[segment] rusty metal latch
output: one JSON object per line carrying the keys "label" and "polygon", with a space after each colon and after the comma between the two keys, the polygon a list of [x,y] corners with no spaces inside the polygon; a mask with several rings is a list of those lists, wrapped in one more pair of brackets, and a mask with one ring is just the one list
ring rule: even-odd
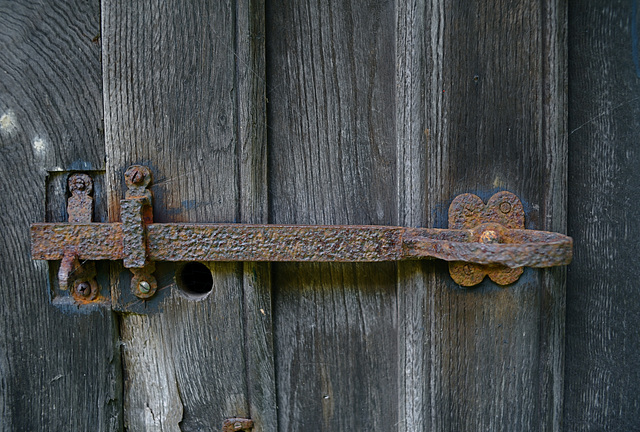
{"label": "rusty metal latch", "polygon": [[132,166],[124,173],[128,189],[121,203],[121,223],[92,223],[91,178],[85,174],[74,174],[69,179],[69,188],[72,194],[68,201],[69,223],[37,223],[31,225],[32,258],[39,260],[62,260],[58,276],[61,289],[71,288],[76,300],[90,301],[95,294],[95,268],[91,262],[99,260],[123,260],[124,266],[133,272],[131,288],[137,298],[146,299],[153,296],[158,285],[153,275],[156,261],[309,261],[368,262],[433,258],[449,261],[450,275],[461,286],[475,286],[487,275],[496,283],[503,285],[515,282],[523,272],[522,267],[546,267],[569,264],[572,257],[572,239],[562,234],[525,229],[525,215],[522,203],[514,194],[505,191],[494,194],[486,204],[476,195],[464,194],[456,197],[449,207],[449,229],[414,228],[385,226],[337,226],[153,223],[152,197],[148,187],[151,181],[151,172],[145,166]]}

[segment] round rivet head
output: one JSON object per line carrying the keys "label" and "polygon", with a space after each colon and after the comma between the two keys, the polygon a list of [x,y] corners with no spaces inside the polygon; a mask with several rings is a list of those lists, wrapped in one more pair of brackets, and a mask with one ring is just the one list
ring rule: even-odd
{"label": "round rivet head", "polygon": [[138,284],[138,288],[140,292],[145,294],[149,293],[151,289],[151,285],[146,281],[142,281]]}
{"label": "round rivet head", "polygon": [[68,186],[70,192],[81,192],[84,194],[91,194],[93,185],[91,177],[86,174],[82,173],[76,173],[71,175],[68,179]]}
{"label": "round rivet head", "polygon": [[505,201],[506,202],[502,202],[499,207],[501,212],[505,214],[511,212],[512,207],[510,203]]}
{"label": "round rivet head", "polygon": [[483,243],[488,244],[498,243],[500,239],[499,234],[495,231],[491,230],[487,230],[482,233],[480,237],[480,241]]}

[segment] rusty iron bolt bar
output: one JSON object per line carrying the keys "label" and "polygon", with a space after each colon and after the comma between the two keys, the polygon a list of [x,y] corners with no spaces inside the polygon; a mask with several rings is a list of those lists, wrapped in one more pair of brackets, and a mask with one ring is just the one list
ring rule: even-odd
{"label": "rusty iron bolt bar", "polygon": [[[572,257],[572,239],[562,234],[525,229],[524,208],[518,197],[507,191],[495,193],[486,204],[478,196],[471,194],[458,195],[449,207],[449,229],[440,229],[358,225],[354,226],[256,225],[232,224],[153,224],[152,195],[147,188],[151,181],[151,173],[146,166],[132,166],[125,173],[125,180],[129,188],[121,202],[121,223],[101,224],[97,223],[35,224],[31,225],[32,259],[60,260],[69,253],[77,254],[76,260],[124,260],[124,264],[134,275],[131,285],[136,296],[145,299],[152,297],[157,289],[157,282],[153,276],[156,261],[272,261],[369,262],[431,258],[450,261],[450,273],[455,282],[463,286],[472,286],[481,282],[486,275],[501,286],[515,282],[522,273],[522,267],[546,267],[569,264]],[[87,175],[78,175],[87,181],[92,182]],[[92,183],[85,183],[89,191]]]}
{"label": "rusty iron bolt bar", "polygon": [[[145,226],[147,243],[146,258],[151,261],[206,261],[373,262],[433,258],[449,261],[464,261],[485,264],[502,264],[513,267],[546,267],[569,264],[571,257],[572,240],[564,235],[540,231],[507,228],[501,235],[506,237],[502,244],[485,244],[478,240],[485,226],[480,226],[476,229],[439,229],[378,226],[315,226],[293,225],[199,224],[168,224],[152,223]],[[78,250],[81,260],[118,260],[126,258],[128,252],[123,246],[123,228],[121,223],[97,224],[32,224],[32,255],[33,259],[60,260],[67,248]]]}

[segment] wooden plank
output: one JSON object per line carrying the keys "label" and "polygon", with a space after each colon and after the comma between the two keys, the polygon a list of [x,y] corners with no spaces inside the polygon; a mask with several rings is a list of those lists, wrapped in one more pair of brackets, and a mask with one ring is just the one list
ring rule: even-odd
{"label": "wooden plank", "polygon": [[[396,116],[398,150],[399,224],[446,227],[447,206],[458,193],[472,192],[487,200],[497,190],[510,190],[520,197],[526,207],[527,227],[563,231],[565,222],[566,186],[565,176],[566,162],[565,115],[563,91],[565,56],[564,10],[557,2],[501,1],[460,3],[445,1],[398,4],[396,28],[397,83]],[[563,294],[562,273],[527,269],[518,283],[503,289],[486,280],[478,288],[464,289],[455,285],[447,275],[446,263],[410,263],[399,266],[399,392],[400,406],[399,423],[404,430],[559,430],[561,418],[563,338]]]}
{"label": "wooden plank", "polygon": [[[443,62],[442,49],[439,45],[437,14],[424,1],[416,4],[399,2],[397,6],[395,26],[396,30],[396,95],[395,116],[397,149],[398,223],[408,227],[434,226],[433,215],[427,214],[427,179],[434,181],[438,179],[443,168],[442,164],[432,164],[427,171],[427,148],[429,133],[424,124],[426,117],[437,123],[441,112],[428,105],[430,99],[436,99],[438,95],[433,92],[426,93],[439,76],[435,73]],[[398,321],[398,429],[422,431],[427,430],[436,405],[431,385],[439,380],[431,366],[436,324],[428,314],[432,308],[433,294],[428,292],[428,288],[435,283],[435,270],[437,263],[429,262],[399,263],[397,275],[399,288],[397,297]],[[423,71],[429,69],[434,71],[434,77],[425,76]]]}
{"label": "wooden plank", "polygon": [[[53,307],[49,302],[47,262],[33,262],[30,256],[29,223],[45,220],[45,210],[47,177],[67,176],[69,170],[103,170],[102,111],[100,49],[98,40],[100,32],[99,2],[64,0],[39,2],[4,2],[0,7],[0,152],[0,182],[4,185],[3,197],[0,201],[0,229],[3,239],[0,243],[0,353],[0,425],[2,430],[82,430],[111,431],[120,429],[122,408],[116,323],[110,311],[102,309],[77,310],[74,306],[64,310]],[[63,216],[49,221],[65,221]]]}
{"label": "wooden plank", "polygon": [[[393,20],[394,6],[392,1],[348,2],[289,1],[267,4],[267,40],[269,147],[270,223],[307,224],[395,224],[394,140]],[[272,264],[279,428],[285,431],[316,430],[396,430],[396,344],[395,265],[391,263],[375,264]]]}
{"label": "wooden plank", "polygon": [[[238,1],[236,15],[237,24],[236,39],[237,48],[238,114],[238,134],[240,190],[239,205],[239,221],[247,223],[268,223],[268,202],[266,92],[265,0]],[[247,262],[242,264],[245,324],[245,343],[247,367],[247,386],[250,416],[254,421],[253,432],[274,431],[278,430],[277,415],[277,403],[273,335],[273,315],[270,264]]]}
{"label": "wooden plank", "polygon": [[569,127],[569,231],[578,246],[573,264],[569,267],[567,293],[567,341],[565,389],[565,431],[615,430],[637,430],[640,413],[640,403],[637,396],[640,385],[640,331],[640,314],[637,304],[637,253],[636,240],[640,235],[637,219],[640,208],[637,198],[640,182],[637,172],[640,165],[640,153],[638,149],[640,106],[639,28],[638,1],[628,2],[618,1],[572,2],[569,8],[569,106],[570,110]]}
{"label": "wooden plank", "polygon": [[[105,100],[105,128],[108,164],[110,215],[115,219],[124,190],[122,175],[129,164],[144,163],[153,171],[154,216],[156,222],[215,222],[262,221],[266,205],[261,170],[248,180],[238,180],[254,168],[264,169],[264,62],[261,20],[249,14],[260,12],[261,2],[157,2],[134,4],[106,0],[103,4],[103,52]],[[125,426],[133,430],[218,430],[226,417],[255,417],[258,430],[275,430],[275,396],[270,335],[268,267],[246,268],[241,264],[223,263],[209,265],[213,276],[213,292],[196,300],[182,293],[171,280],[165,288],[172,291],[157,317],[124,316],[121,322],[124,346],[125,384]],[[158,264],[156,273],[173,271]],[[249,279],[243,282],[243,272]]]}

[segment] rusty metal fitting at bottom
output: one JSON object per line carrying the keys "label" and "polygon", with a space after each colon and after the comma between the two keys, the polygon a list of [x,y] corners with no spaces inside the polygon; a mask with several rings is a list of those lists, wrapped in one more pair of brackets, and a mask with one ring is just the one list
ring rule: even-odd
{"label": "rusty metal fitting at bottom", "polygon": [[222,432],[250,431],[253,427],[253,420],[244,418],[230,418],[223,421]]}
{"label": "rusty metal fitting at bottom", "polygon": [[155,263],[151,262],[141,268],[129,268],[133,274],[131,282],[131,290],[136,297],[143,299],[151,298],[155,293],[157,289],[157,282],[155,278],[152,274],[155,270]]}

